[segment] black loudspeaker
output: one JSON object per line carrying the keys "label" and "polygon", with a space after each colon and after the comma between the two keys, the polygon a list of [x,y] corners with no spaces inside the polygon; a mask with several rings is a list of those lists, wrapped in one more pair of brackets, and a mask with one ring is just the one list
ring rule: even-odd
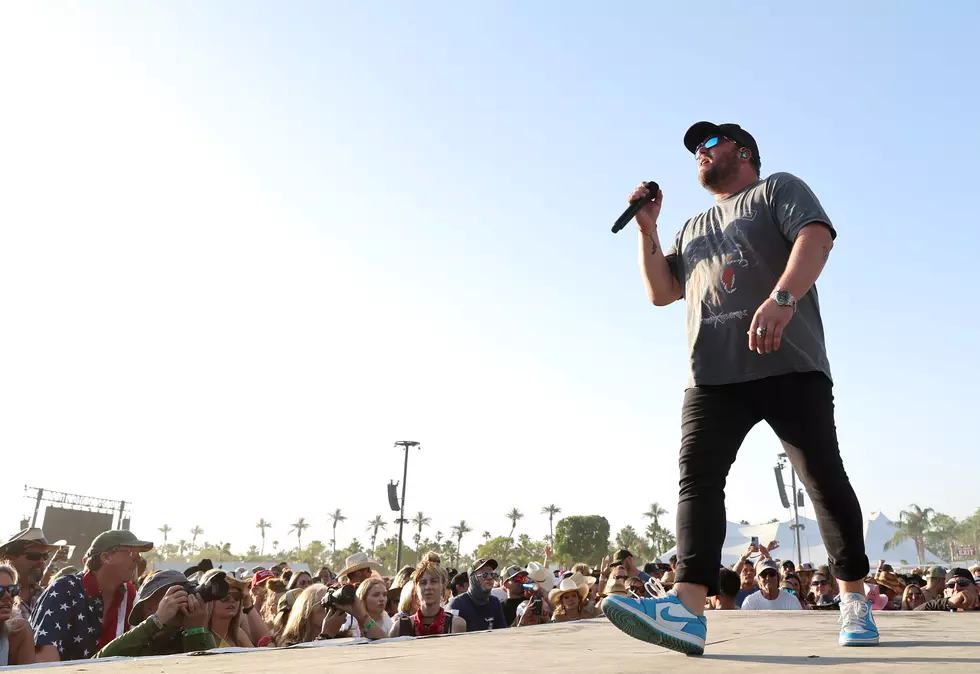
{"label": "black loudspeaker", "polygon": [[24,530],[30,527],[30,520],[25,518],[25,519],[20,520],[20,530]]}
{"label": "black loudspeaker", "polygon": [[790,508],[790,504],[786,494],[781,468],[780,466],[776,466],[774,470],[778,489],[781,503],[784,508]]}
{"label": "black loudspeaker", "polygon": [[797,495],[797,506],[800,507],[804,507],[804,493],[802,489],[799,489]]}
{"label": "black loudspeaker", "polygon": [[388,499],[391,510],[396,512],[400,510],[400,507],[397,492],[398,483],[391,481],[388,485]]}
{"label": "black loudspeaker", "polygon": [[124,518],[122,521],[121,528],[124,530],[130,530],[130,526],[131,522],[130,518]]}

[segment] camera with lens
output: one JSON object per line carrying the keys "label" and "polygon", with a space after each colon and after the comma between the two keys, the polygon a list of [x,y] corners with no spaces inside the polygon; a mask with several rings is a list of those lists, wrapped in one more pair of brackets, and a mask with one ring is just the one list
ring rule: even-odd
{"label": "camera with lens", "polygon": [[203,602],[211,602],[224,599],[228,596],[229,586],[224,572],[219,572],[211,577],[207,582],[200,584],[192,582],[187,582],[181,585],[188,595],[197,594]]}
{"label": "camera with lens", "polygon": [[337,608],[352,604],[356,597],[356,591],[354,586],[349,584],[344,584],[328,591],[321,601],[324,608]]}

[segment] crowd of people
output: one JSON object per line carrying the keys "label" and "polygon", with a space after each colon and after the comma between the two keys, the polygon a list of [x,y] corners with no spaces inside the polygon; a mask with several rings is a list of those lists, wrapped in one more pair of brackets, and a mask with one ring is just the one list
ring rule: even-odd
{"label": "crowd of people", "polygon": [[[95,538],[83,558],[83,568],[55,567],[62,545],[49,543],[40,529],[30,528],[16,534],[0,547],[0,666],[121,656],[135,657],[195,652],[218,648],[286,647],[305,643],[344,638],[375,640],[523,627],[601,617],[605,597],[661,597],[672,590],[676,560],[648,562],[639,568],[629,550],[620,550],[593,566],[583,562],[564,569],[553,563],[550,547],[541,561],[501,569],[495,559],[479,559],[467,570],[448,569],[435,551],[424,554],[416,566],[405,566],[390,578],[381,575],[381,565],[363,552],[351,556],[336,574],[324,566],[316,573],[290,569],[286,562],[255,568],[219,569],[206,559],[185,571],[149,570],[141,555],[154,546],[126,530],[107,531]],[[776,560],[771,553],[779,546],[774,542],[767,546],[751,545],[732,568],[720,568],[720,594],[708,598],[706,608],[718,610],[840,610],[839,590],[827,567]],[[935,567],[899,574],[882,561],[865,585],[876,610],[980,611],[980,566],[969,569]]]}

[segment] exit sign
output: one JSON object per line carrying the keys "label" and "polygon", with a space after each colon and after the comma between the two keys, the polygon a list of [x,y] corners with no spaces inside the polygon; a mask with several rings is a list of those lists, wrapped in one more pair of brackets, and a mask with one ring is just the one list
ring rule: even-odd
{"label": "exit sign", "polygon": [[961,558],[971,558],[976,556],[976,547],[961,547],[957,549],[957,555]]}

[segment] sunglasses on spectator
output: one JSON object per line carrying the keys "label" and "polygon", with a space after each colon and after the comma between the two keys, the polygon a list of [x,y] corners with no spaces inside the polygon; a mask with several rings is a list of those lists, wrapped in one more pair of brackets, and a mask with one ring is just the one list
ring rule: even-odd
{"label": "sunglasses on spectator", "polygon": [[229,592],[226,597],[224,601],[237,602],[242,601],[242,594],[238,592]]}
{"label": "sunglasses on spectator", "polygon": [[958,579],[951,581],[947,582],[945,586],[947,589],[951,589],[955,587],[964,588],[968,587],[973,584],[971,582],[964,579]]}
{"label": "sunglasses on spectator", "polygon": [[515,582],[523,584],[528,582],[528,576],[524,575],[516,575],[511,578],[511,582]]}
{"label": "sunglasses on spectator", "polygon": [[7,592],[12,598],[18,596],[20,592],[20,584],[12,584],[6,586],[0,585],[0,598]]}
{"label": "sunglasses on spectator", "polygon": [[709,138],[697,146],[694,153],[695,157],[703,150],[711,149],[717,145],[720,140],[726,140],[736,145],[739,145],[734,140],[721,136],[714,136]]}
{"label": "sunglasses on spectator", "polygon": [[30,561],[35,562],[42,561],[46,562],[49,558],[49,553],[45,552],[26,552],[22,554]]}
{"label": "sunglasses on spectator", "polygon": [[478,579],[487,579],[491,578],[495,580],[500,577],[497,573],[493,572],[482,572],[474,575]]}
{"label": "sunglasses on spectator", "polygon": [[829,581],[825,580],[814,580],[810,583],[811,587],[817,587],[827,585],[829,584]]}

